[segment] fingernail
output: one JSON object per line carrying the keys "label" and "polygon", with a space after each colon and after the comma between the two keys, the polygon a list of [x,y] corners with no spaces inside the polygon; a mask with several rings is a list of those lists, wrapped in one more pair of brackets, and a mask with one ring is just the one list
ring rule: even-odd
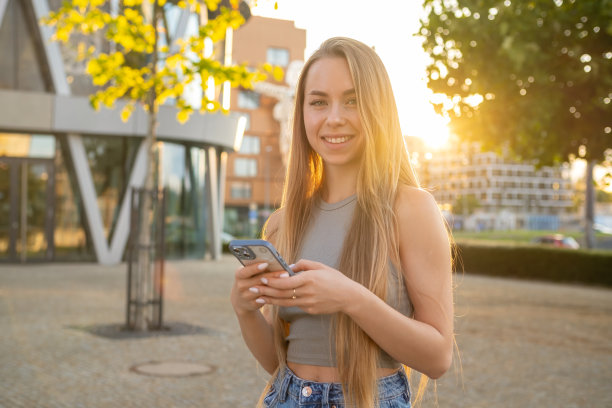
{"label": "fingernail", "polygon": [[263,263],[259,265],[258,265],[257,269],[261,271],[265,270],[269,265],[267,264],[269,263]]}
{"label": "fingernail", "polygon": [[255,293],[259,293],[259,289],[255,287],[250,287],[249,290],[250,292]]}
{"label": "fingernail", "polygon": [[294,264],[292,264],[288,266],[292,269],[295,269],[293,268],[297,265]]}
{"label": "fingernail", "polygon": [[286,278],[290,276],[288,272],[285,272],[281,274],[278,276],[281,278]]}
{"label": "fingernail", "polygon": [[257,303],[261,304],[265,303],[265,300],[262,298],[258,298],[254,301]]}
{"label": "fingernail", "polygon": [[266,278],[261,278],[261,281],[262,283],[267,285],[268,283],[268,279]]}

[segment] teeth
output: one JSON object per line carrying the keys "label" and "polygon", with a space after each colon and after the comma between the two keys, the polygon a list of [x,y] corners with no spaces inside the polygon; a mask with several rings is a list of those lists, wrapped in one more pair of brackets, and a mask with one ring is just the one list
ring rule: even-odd
{"label": "teeth", "polygon": [[329,138],[325,138],[326,141],[330,143],[335,144],[343,143],[349,140],[349,137],[345,136],[343,137]]}

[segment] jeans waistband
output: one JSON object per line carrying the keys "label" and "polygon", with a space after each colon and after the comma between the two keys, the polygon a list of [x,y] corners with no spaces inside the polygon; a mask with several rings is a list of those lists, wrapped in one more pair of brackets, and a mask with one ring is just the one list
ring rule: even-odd
{"label": "jeans waistband", "polygon": [[[299,377],[290,369],[287,366],[281,376],[280,373],[275,380],[275,387],[278,391],[278,397],[281,402],[285,402],[289,395],[303,403],[305,403],[314,399],[324,404],[343,403],[344,401],[341,383],[329,382],[319,382],[303,379]],[[380,401],[395,398],[405,392],[410,394],[408,381],[404,369],[399,369],[396,373],[378,379],[378,396]]]}

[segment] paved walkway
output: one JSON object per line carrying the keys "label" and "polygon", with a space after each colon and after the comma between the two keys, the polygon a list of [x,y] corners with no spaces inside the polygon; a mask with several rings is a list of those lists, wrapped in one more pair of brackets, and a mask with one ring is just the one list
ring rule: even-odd
{"label": "paved walkway", "polygon": [[[244,346],[228,297],[236,262],[228,257],[219,262],[177,261],[168,263],[165,319],[173,329],[166,333],[138,338],[118,331],[125,319],[125,265],[110,267],[88,264],[3,265],[0,270],[0,407],[148,407],[252,407],[268,376],[257,365]],[[612,407],[612,291],[608,289],[578,287],[460,275],[456,292],[457,340],[462,359],[437,385],[437,394],[430,385],[424,407],[433,407],[436,394],[440,407]],[[130,369],[147,362],[187,362],[215,367],[211,374],[181,378],[146,376]]]}

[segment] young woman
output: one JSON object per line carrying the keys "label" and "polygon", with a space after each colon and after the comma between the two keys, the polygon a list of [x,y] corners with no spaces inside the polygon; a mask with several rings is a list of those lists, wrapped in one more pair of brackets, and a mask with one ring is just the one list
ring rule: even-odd
{"label": "young woman", "polygon": [[419,188],[406,151],[390,82],[382,62],[373,50],[358,41],[346,38],[333,38],[324,42],[305,64],[297,88],[291,149],[281,208],[269,218],[264,235],[279,251],[297,273],[293,277],[282,271],[267,271],[267,263],[237,269],[231,299],[245,342],[256,359],[273,376],[259,403],[268,407],[330,406],[385,407],[410,407],[410,390],[402,364],[435,379],[445,373],[451,364],[453,345],[453,311],[450,244],[443,220],[432,196]]}

